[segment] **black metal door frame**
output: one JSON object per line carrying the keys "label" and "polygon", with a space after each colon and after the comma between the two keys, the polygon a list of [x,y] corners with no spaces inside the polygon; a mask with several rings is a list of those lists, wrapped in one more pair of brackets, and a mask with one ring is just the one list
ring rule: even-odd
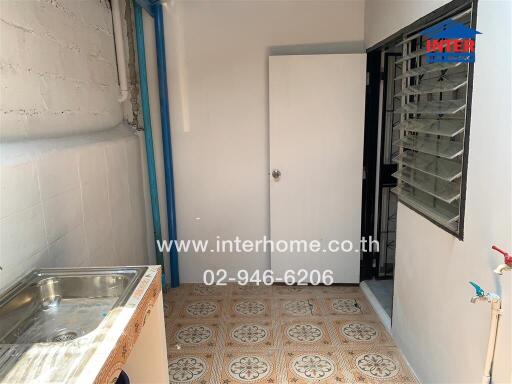
{"label": "black metal door frame", "polygon": [[[378,143],[378,132],[379,112],[381,52],[380,48],[367,53],[367,77],[365,107],[364,143],[363,158],[362,204],[361,221],[361,237],[369,241],[370,237],[373,237],[374,229],[374,219],[376,175],[376,166]],[[360,281],[371,279],[374,275],[374,268],[375,252],[368,249],[362,251],[362,255],[360,271]]]}
{"label": "black metal door frame", "polygon": [[[389,111],[387,110],[388,100],[388,85],[389,56],[400,57],[402,54],[385,52],[383,60],[384,64],[383,74],[381,78],[383,81],[383,87],[382,112],[380,118],[382,122],[381,128],[382,127],[380,147],[380,167],[377,171],[379,174],[379,195],[377,196],[378,202],[377,233],[380,242],[381,237],[382,209],[382,190],[386,187],[393,187],[397,185],[397,180],[391,175],[397,171],[397,164],[384,164],[384,149],[386,144],[384,139],[386,136],[385,129],[393,129],[393,127],[386,127],[386,115]],[[388,275],[386,271],[385,276],[381,276],[378,269],[381,264],[382,253],[378,252],[375,252],[375,267],[373,270],[373,277],[377,279],[393,279],[393,274]],[[389,205],[386,215],[389,216]],[[380,244],[380,248],[386,245],[384,244]],[[393,132],[390,133],[392,141]]]}

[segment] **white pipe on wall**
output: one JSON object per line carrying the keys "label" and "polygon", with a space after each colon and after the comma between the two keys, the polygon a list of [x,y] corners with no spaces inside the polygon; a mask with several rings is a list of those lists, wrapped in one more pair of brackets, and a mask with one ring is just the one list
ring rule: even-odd
{"label": "white pipe on wall", "polygon": [[117,65],[120,89],[121,92],[120,97],[118,100],[121,103],[127,100],[128,96],[128,90],[126,68],[126,63],[124,49],[123,31],[121,18],[121,14],[119,4],[119,0],[111,0],[112,7],[113,25],[115,45],[116,49]]}
{"label": "white pipe on wall", "polygon": [[501,300],[498,295],[490,296],[491,304],[491,323],[489,339],[484,370],[484,375],[482,381],[483,384],[490,384],[491,382],[494,357],[495,352],[497,335],[499,322],[499,318],[502,312],[501,307]]}

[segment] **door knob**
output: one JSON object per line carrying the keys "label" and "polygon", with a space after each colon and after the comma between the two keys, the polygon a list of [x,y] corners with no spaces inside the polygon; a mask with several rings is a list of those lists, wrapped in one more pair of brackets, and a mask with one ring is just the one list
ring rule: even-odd
{"label": "door knob", "polygon": [[278,180],[280,178],[281,174],[280,170],[276,169],[275,169],[273,170],[272,171],[272,177],[276,180]]}

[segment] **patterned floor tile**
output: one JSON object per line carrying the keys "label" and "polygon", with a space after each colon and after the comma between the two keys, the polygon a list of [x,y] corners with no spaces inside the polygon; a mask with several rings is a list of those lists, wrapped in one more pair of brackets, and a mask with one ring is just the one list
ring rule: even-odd
{"label": "patterned floor tile", "polygon": [[176,313],[177,303],[174,301],[164,301],[163,304],[164,319],[169,319],[178,317]]}
{"label": "patterned floor tile", "polygon": [[226,310],[227,316],[233,318],[270,318],[272,311],[272,303],[270,299],[257,297],[237,297],[229,299]]}
{"label": "patterned floor tile", "polygon": [[382,325],[377,319],[370,317],[363,317],[353,318],[353,316],[348,315],[333,320],[332,323],[339,340],[342,345],[364,345],[368,344],[387,345],[393,345],[393,340]]}
{"label": "patterned floor tile", "polygon": [[171,289],[164,297],[164,308],[171,383],[204,384],[235,384],[239,383],[288,384],[390,383],[411,384],[416,382],[389,334],[385,330],[362,292],[357,287],[345,286],[266,286],[229,284],[225,286],[207,286],[200,284],[185,284],[176,289]]}
{"label": "patterned floor tile", "polygon": [[338,361],[336,354],[333,350],[323,350],[319,351],[299,351],[289,352],[285,354],[286,376],[287,383],[300,384],[309,384],[314,383],[333,384],[346,383],[347,381],[342,365]]}
{"label": "patterned floor tile", "polygon": [[192,284],[185,283],[176,288],[168,288],[168,289],[164,296],[164,301],[180,301],[188,296],[189,289]]}
{"label": "patterned floor tile", "polygon": [[285,297],[290,296],[299,296],[320,297],[342,295],[349,294],[360,293],[359,286],[347,286],[343,285],[335,286],[330,286],[320,285],[316,286],[306,285],[308,286],[300,285],[294,285],[290,286],[284,285],[275,285],[272,292],[274,296],[281,296]]}
{"label": "patterned floor tile", "polygon": [[305,297],[294,297],[292,298],[281,298],[277,299],[278,312],[278,316],[283,318],[296,317],[312,316],[316,316],[321,314],[320,303],[317,299]]}
{"label": "patterned floor tile", "polygon": [[209,353],[201,353],[171,352],[168,357],[168,365],[170,381],[171,384],[208,384],[212,382],[211,378],[213,369],[213,354]]}
{"label": "patterned floor tile", "polygon": [[223,308],[224,300],[222,299],[207,297],[202,298],[198,298],[194,297],[189,300],[184,301],[180,303],[177,303],[177,308],[176,310],[178,318],[187,319],[210,318],[217,319],[221,316]]}
{"label": "patterned floor tile", "polygon": [[231,296],[235,297],[239,297],[256,296],[270,297],[272,293],[272,286],[268,286],[263,284],[255,285],[257,284],[249,284],[245,285],[231,284]]}
{"label": "patterned floor tile", "polygon": [[325,298],[321,299],[323,314],[327,316],[350,315],[356,316],[373,314],[373,311],[365,298],[359,294],[345,294],[343,295],[338,295],[334,297]]}
{"label": "patterned floor tile", "polygon": [[321,293],[321,288],[318,286],[293,285],[287,286],[289,285],[277,285],[273,287],[272,292],[273,296],[282,297],[290,297],[288,296],[297,297],[304,296],[315,297]]}
{"label": "patterned floor tile", "polygon": [[198,284],[194,283],[195,284],[189,284],[185,291],[185,295],[189,298],[196,297],[207,297],[214,298],[220,297],[218,298],[226,297],[229,293],[229,289],[224,286],[212,285]]}
{"label": "patterned floor tile", "polygon": [[275,352],[269,350],[265,351],[261,350],[247,350],[242,352],[226,352],[223,357],[222,371],[219,383],[225,384],[246,383],[250,383],[273,384],[277,383],[277,372]]}
{"label": "patterned floor tile", "polygon": [[375,384],[387,382],[388,383],[416,383],[413,375],[402,358],[399,350],[395,347],[372,346],[364,348],[356,348],[341,352],[343,359],[348,371],[353,377],[356,383],[368,383]]}
{"label": "patterned floor tile", "polygon": [[179,346],[179,348],[184,349],[213,348],[217,346],[219,342],[219,327],[217,323],[213,321],[189,320],[181,321],[170,321],[166,322],[166,330],[167,346]]}
{"label": "patterned floor tile", "polygon": [[226,347],[243,347],[258,348],[256,347],[269,348],[275,346],[271,319],[266,321],[247,321],[227,322],[224,343]]}
{"label": "patterned floor tile", "polygon": [[300,348],[324,348],[332,344],[325,322],[316,318],[307,318],[307,317],[300,320],[288,321],[282,322],[280,329],[282,337],[282,345],[286,348]]}

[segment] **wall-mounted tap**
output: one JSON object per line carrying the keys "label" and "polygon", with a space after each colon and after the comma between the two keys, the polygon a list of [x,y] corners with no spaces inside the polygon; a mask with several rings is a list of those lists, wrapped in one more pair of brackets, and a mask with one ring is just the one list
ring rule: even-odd
{"label": "wall-mounted tap", "polygon": [[501,264],[493,271],[497,274],[501,275],[506,271],[511,271],[512,269],[512,265],[505,264]]}
{"label": "wall-mounted tap", "polygon": [[492,249],[495,250],[500,253],[504,256],[504,263],[498,266],[494,271],[497,274],[502,275],[504,271],[511,271],[512,269],[512,255],[509,254],[493,244]]}
{"label": "wall-mounted tap", "polygon": [[469,282],[475,289],[475,295],[471,299],[471,303],[476,303],[480,301],[486,301],[491,303],[491,323],[489,339],[487,352],[484,370],[484,374],[482,380],[483,384],[491,384],[493,363],[497,336],[498,332],[499,318],[502,313],[500,296],[494,293],[486,292],[477,284],[473,282]]}
{"label": "wall-mounted tap", "polygon": [[479,301],[486,301],[490,303],[497,302],[495,301],[501,300],[500,296],[494,293],[489,293],[491,292],[485,293],[485,292],[479,285],[473,282],[469,282],[473,287],[475,290],[476,295],[471,298],[471,303],[475,303]]}

